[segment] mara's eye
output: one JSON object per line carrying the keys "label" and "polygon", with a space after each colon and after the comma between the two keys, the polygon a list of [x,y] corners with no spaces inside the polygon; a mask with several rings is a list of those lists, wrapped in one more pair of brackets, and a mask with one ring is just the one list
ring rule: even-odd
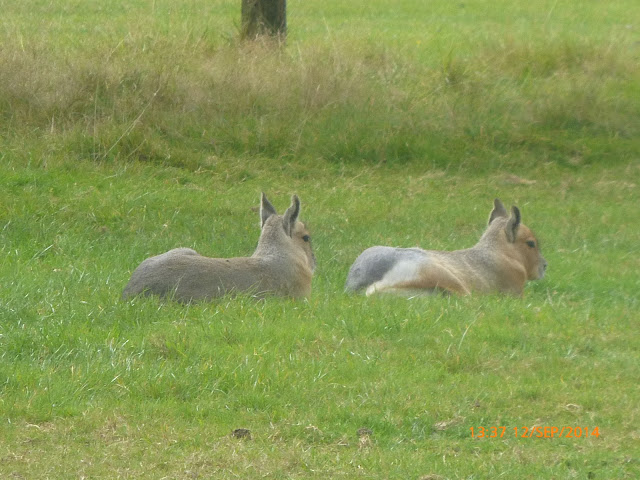
{"label": "mara's eye", "polygon": [[534,241],[530,240],[526,242],[527,245],[532,248],[535,248],[536,245]]}
{"label": "mara's eye", "polygon": [[309,242],[310,240],[310,236],[308,235],[304,235],[302,238],[304,242]]}

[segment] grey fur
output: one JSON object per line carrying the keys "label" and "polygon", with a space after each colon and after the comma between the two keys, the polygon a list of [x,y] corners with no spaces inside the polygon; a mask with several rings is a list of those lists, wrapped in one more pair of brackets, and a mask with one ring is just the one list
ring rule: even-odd
{"label": "grey fur", "polygon": [[494,219],[501,217],[508,217],[508,213],[502,202],[496,198],[494,201],[494,207],[490,215],[489,219],[488,224],[491,224]]}
{"label": "grey fur", "polygon": [[295,297],[309,296],[311,289],[311,280],[315,263],[308,231],[302,222],[298,221],[300,202],[296,195],[292,196],[292,204],[283,216],[279,215],[263,193],[261,197],[260,216],[262,230],[257,248],[251,257],[219,258],[207,258],[188,248],[177,248],[145,260],[136,268],[122,294],[123,300],[138,295],[156,295],[184,302],[195,300],[208,300],[230,293],[247,292],[259,297],[271,294]]}
{"label": "grey fur", "polygon": [[345,291],[350,292],[357,292],[382,279],[389,270],[400,261],[404,260],[416,263],[427,258],[424,250],[417,248],[403,248],[384,246],[375,246],[367,249],[359,255],[351,267],[346,282]]}

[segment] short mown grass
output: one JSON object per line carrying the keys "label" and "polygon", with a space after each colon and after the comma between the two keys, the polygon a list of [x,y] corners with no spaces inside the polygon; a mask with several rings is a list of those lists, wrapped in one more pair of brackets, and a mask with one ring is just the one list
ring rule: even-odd
{"label": "short mown grass", "polygon": [[[640,357],[638,324],[639,126],[637,4],[627,1],[587,4],[552,2],[288,2],[290,31],[286,46],[237,42],[238,2],[113,2],[62,5],[35,1],[4,4],[0,77],[0,477],[17,478],[630,478],[640,475],[638,436]],[[538,233],[549,268],[546,279],[529,284],[522,299],[500,296],[402,298],[349,296],[342,292],[349,265],[364,248],[376,244],[448,249],[471,247],[483,231],[494,196],[521,208],[524,222]],[[259,235],[257,203],[262,190],[282,212],[294,192],[302,198],[302,216],[312,231],[318,264],[310,300],[234,298],[187,306],[150,299],[119,300],[121,290],[140,260],[177,246],[191,247],[208,256],[250,255]],[[515,438],[515,427],[598,427],[598,435],[579,438]],[[470,428],[506,426],[503,438],[472,438]],[[251,440],[232,437],[236,428],[250,429]]]}

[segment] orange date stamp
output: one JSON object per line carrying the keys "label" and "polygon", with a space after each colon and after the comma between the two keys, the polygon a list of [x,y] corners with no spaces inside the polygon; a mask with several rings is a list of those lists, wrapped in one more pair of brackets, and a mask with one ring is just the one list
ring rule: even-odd
{"label": "orange date stamp", "polygon": [[593,437],[598,438],[600,435],[599,427],[561,426],[538,426],[526,427],[528,426],[510,428],[503,426],[499,426],[481,427],[470,427],[471,434],[471,438],[504,438],[505,436],[519,438],[586,438]]}

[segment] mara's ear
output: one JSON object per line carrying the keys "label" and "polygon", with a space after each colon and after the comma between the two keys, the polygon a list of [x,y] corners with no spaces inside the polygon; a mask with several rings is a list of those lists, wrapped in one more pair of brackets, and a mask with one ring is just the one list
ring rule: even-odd
{"label": "mara's ear", "polygon": [[516,241],[517,233],[521,221],[521,217],[519,209],[515,205],[512,208],[512,214],[507,223],[505,227],[505,231],[507,238],[510,243],[514,243]]}
{"label": "mara's ear", "polygon": [[507,217],[508,215],[506,209],[500,200],[496,198],[495,200],[494,198],[494,207],[490,214],[488,224],[491,224],[494,219],[500,217]]}
{"label": "mara's ear", "polygon": [[272,215],[278,214],[273,206],[268,200],[263,191],[261,194],[260,215],[261,221],[261,228],[263,227],[267,219]]}
{"label": "mara's ear", "polygon": [[286,233],[290,236],[292,235],[293,228],[298,218],[300,211],[300,203],[299,199],[296,195],[292,195],[292,202],[291,206],[287,209],[283,216],[283,226]]}

